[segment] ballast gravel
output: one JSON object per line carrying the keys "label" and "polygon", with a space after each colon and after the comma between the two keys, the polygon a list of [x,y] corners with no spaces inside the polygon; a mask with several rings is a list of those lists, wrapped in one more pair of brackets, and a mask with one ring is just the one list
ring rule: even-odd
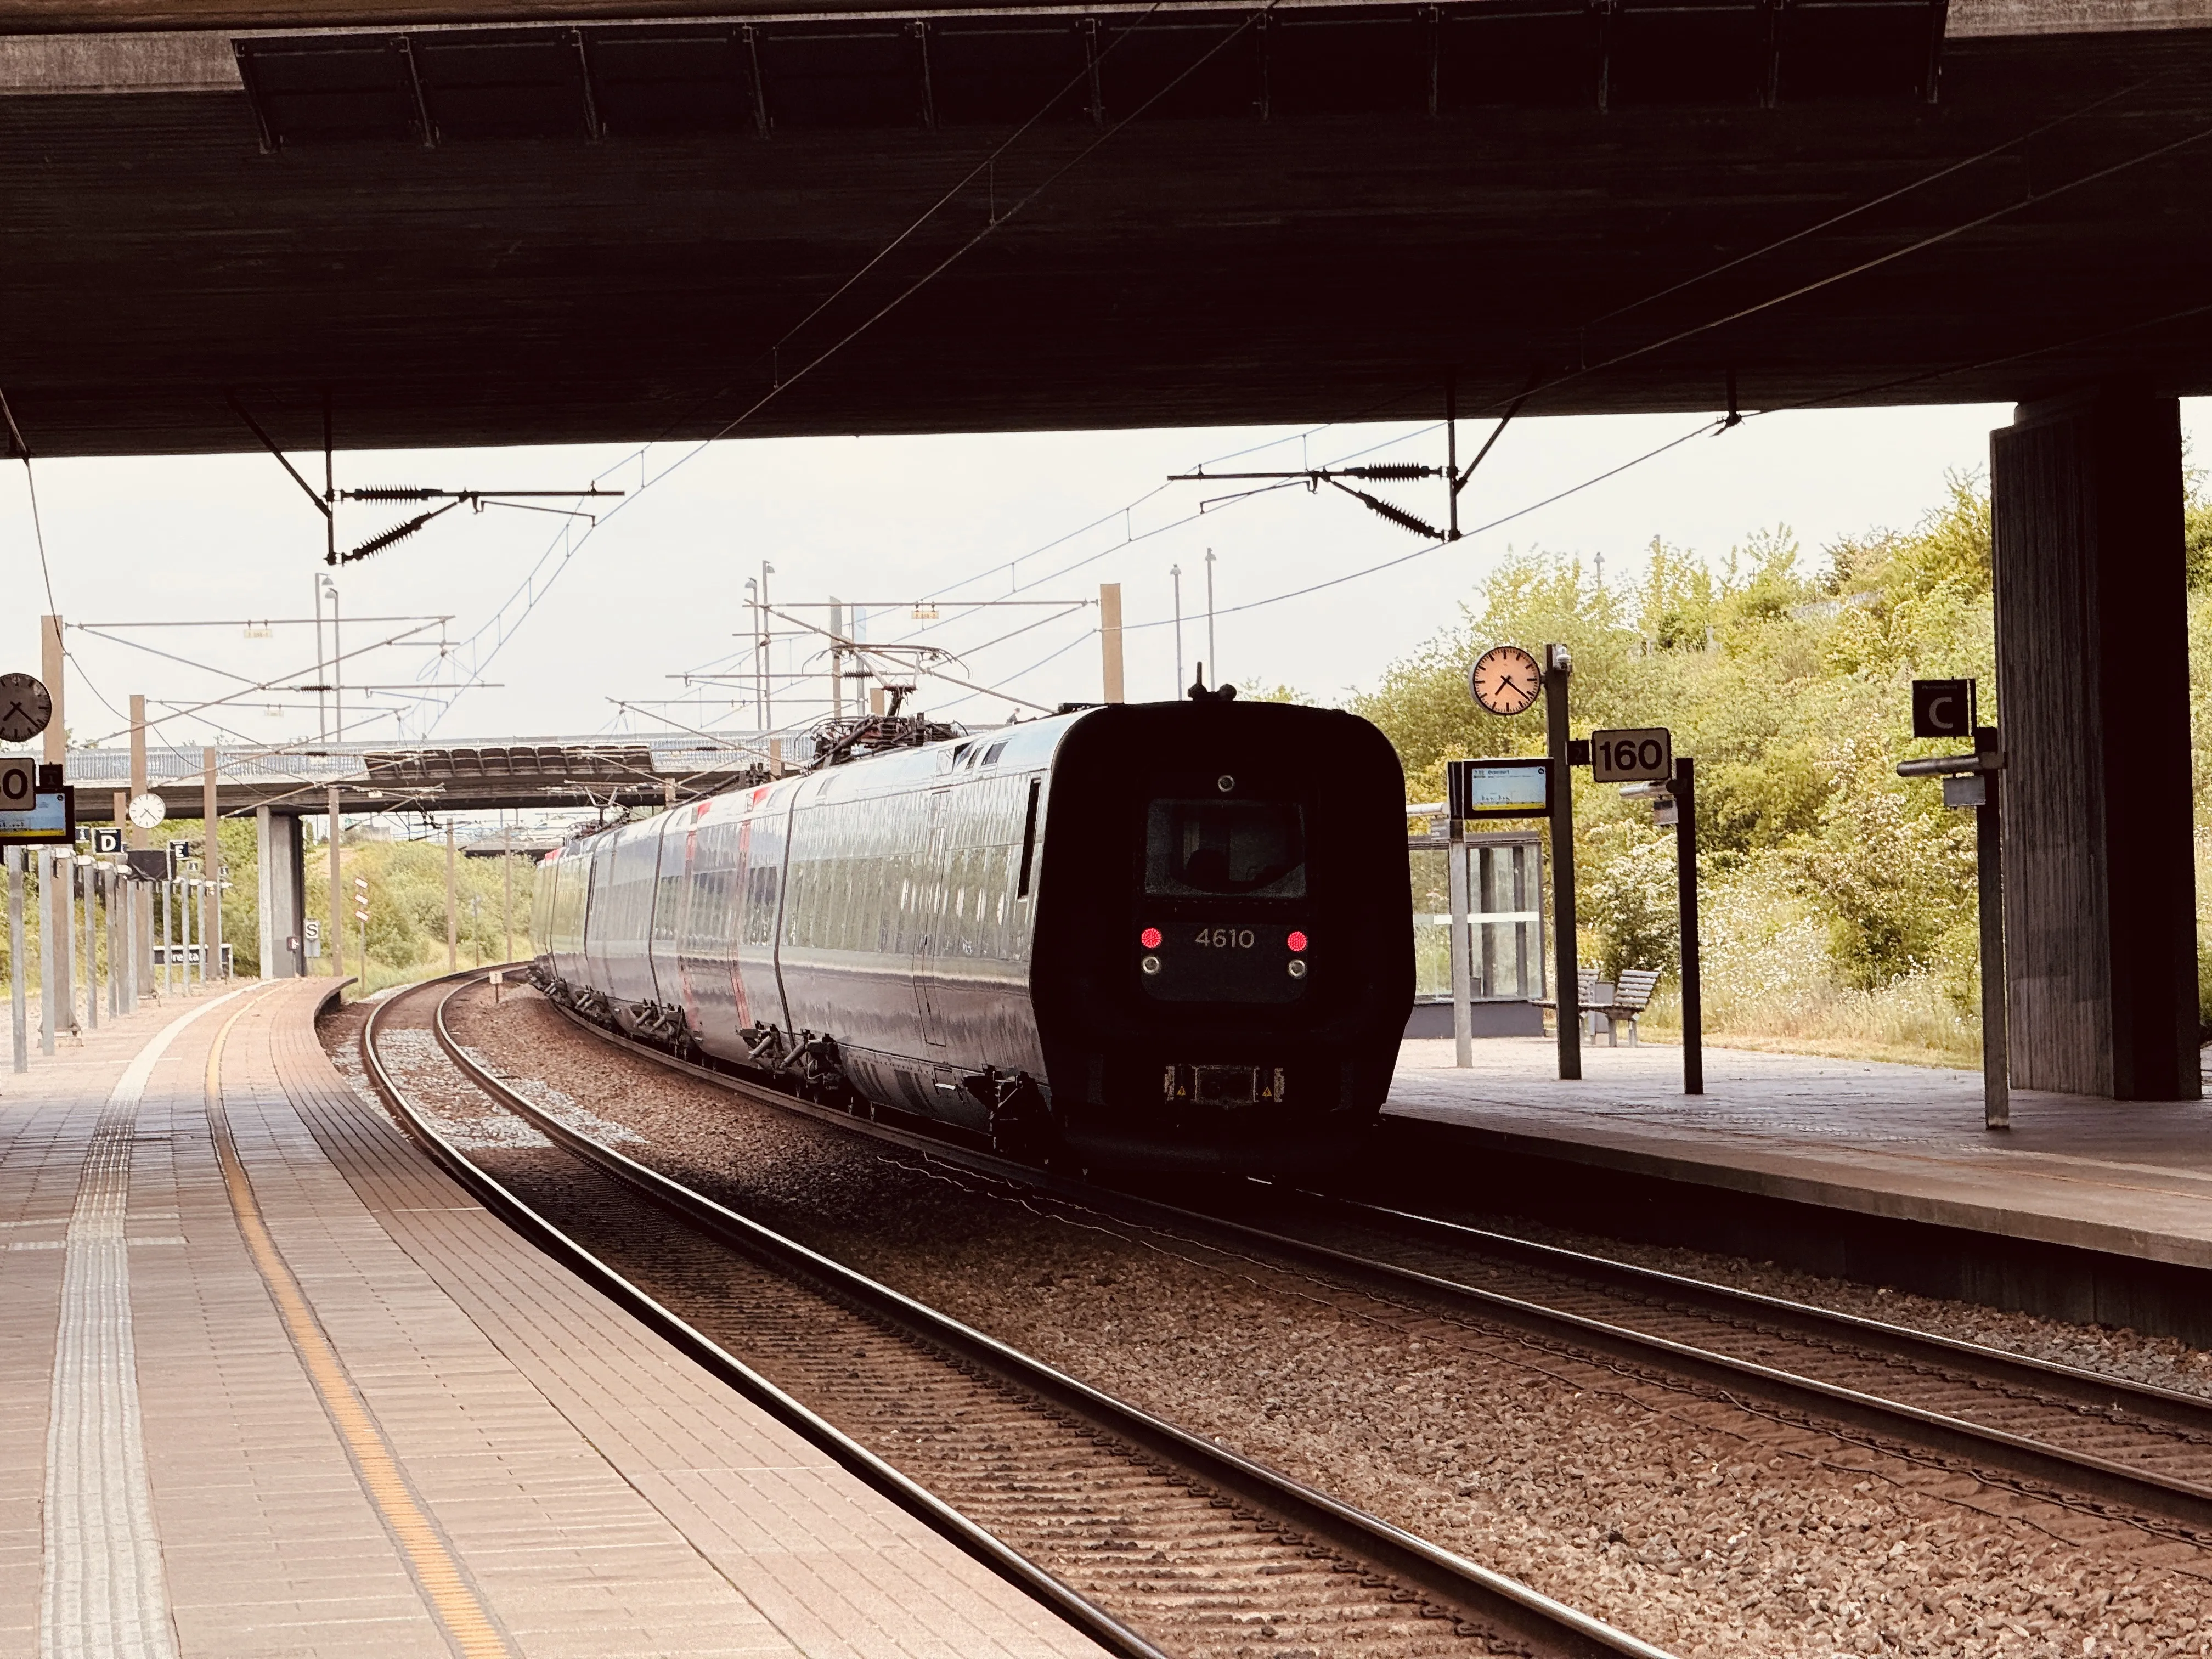
{"label": "ballast gravel", "polygon": [[[1082,1377],[1684,1656],[2212,1654],[2212,1554],[2192,1540],[2045,1501],[1581,1357],[1475,1328],[1441,1342],[1401,1330],[1379,1305],[1262,1285],[1213,1255],[912,1161],[595,1043],[533,994],[509,992],[497,1011],[481,993],[456,1000],[455,1036],[539,1101],[597,1133],[617,1123],[641,1138],[624,1150],[748,1213]],[[1559,1242],[2174,1386],[2208,1389],[2205,1356],[2179,1345],[1835,1283],[1735,1260],[1551,1235]]]}
{"label": "ballast gravel", "polygon": [[2128,1329],[2079,1324],[1825,1277],[1765,1261],[1592,1235],[1499,1214],[1467,1213],[1450,1218],[1476,1226],[1772,1296],[1783,1297],[2175,1390],[2212,1397],[2212,1351]]}

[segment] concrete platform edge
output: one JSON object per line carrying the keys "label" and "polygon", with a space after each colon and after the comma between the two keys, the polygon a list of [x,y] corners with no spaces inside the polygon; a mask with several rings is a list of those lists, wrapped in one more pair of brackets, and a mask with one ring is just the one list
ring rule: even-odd
{"label": "concrete platform edge", "polygon": [[[1408,1113],[1385,1118],[1388,1166],[1424,1171],[1416,1183],[1390,1176],[1389,1196],[1498,1211],[1621,1238],[1742,1255],[1815,1273],[2078,1322],[2119,1326],[2212,1347],[2212,1263],[2182,1257],[2203,1255],[2195,1241],[1860,1188],[1734,1164],[1708,1163],[1611,1145],[1557,1140],[1437,1121]],[[1715,1205],[1715,1190],[1737,1194],[1739,1204]]]}

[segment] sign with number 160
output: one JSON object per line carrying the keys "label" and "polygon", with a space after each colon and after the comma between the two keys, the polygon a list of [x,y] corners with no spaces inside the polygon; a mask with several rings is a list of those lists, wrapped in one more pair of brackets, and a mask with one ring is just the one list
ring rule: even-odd
{"label": "sign with number 160", "polygon": [[1594,781],[1601,782],[1666,781],[1673,774],[1671,733],[1668,728],[1629,728],[1592,732],[1590,750]]}

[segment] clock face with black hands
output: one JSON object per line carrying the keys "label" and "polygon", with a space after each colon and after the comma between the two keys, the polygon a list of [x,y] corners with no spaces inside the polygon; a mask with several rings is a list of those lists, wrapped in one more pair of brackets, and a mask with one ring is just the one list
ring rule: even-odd
{"label": "clock face with black hands", "polygon": [[1469,685],[1474,698],[1483,709],[1496,715],[1510,716],[1522,713],[1534,703],[1541,692],[1542,674],[1535,657],[1518,646],[1498,646],[1483,653],[1469,672]]}
{"label": "clock face with black hands", "polygon": [[0,675],[0,740],[20,743],[40,734],[50,723],[52,712],[52,699],[44,684],[27,675],[15,672]]}

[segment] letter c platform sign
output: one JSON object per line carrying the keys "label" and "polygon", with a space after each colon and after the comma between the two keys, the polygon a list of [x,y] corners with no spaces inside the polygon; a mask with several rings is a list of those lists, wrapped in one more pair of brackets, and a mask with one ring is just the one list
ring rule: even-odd
{"label": "letter c platform sign", "polygon": [[1976,722],[1975,682],[1970,679],[1917,679],[1912,682],[1913,735],[1917,738],[1971,738]]}

